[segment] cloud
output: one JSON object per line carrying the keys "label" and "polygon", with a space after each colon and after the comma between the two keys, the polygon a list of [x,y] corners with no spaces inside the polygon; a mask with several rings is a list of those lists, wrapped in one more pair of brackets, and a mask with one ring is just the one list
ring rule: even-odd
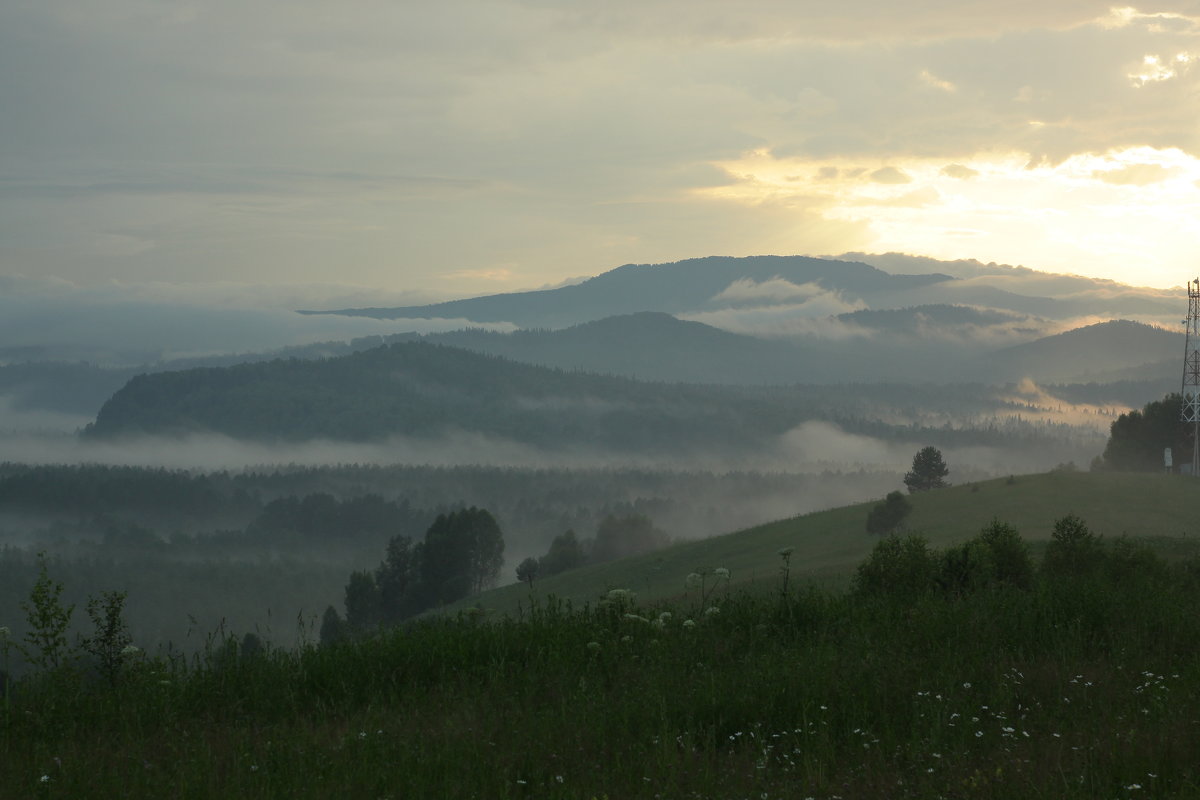
{"label": "cloud", "polygon": [[834,305],[841,304],[841,300],[834,300],[828,305],[820,301],[800,304],[785,304],[744,308],[730,308],[676,315],[681,319],[699,322],[734,333],[761,337],[782,339],[800,337],[809,337],[834,341],[874,336],[874,332],[860,325],[820,312],[831,310]]}
{"label": "cloud", "polygon": [[1161,164],[1133,164],[1115,169],[1098,170],[1093,173],[1095,177],[1109,184],[1143,186],[1164,181],[1180,173],[1180,169],[1167,167]]}
{"label": "cloud", "polygon": [[944,167],[940,172],[945,176],[961,180],[967,180],[979,175],[978,171],[960,164],[951,164]]}
{"label": "cloud", "polygon": [[876,170],[870,173],[869,177],[874,183],[889,184],[904,184],[912,182],[912,178],[903,171],[895,167],[887,166]]}
{"label": "cloud", "polygon": [[[849,432],[832,423],[814,420],[801,424],[781,437],[778,447],[781,457],[799,470],[836,469],[886,469],[896,471],[896,486],[900,489],[902,473],[911,467],[913,454],[929,442],[911,441],[888,441]],[[1081,459],[1095,448],[1096,436],[1082,429],[1073,442],[1047,439],[1040,444],[1018,448],[992,446],[940,447],[950,471],[949,479],[953,483],[1001,475],[1043,471],[1067,460]],[[1018,423],[1010,417],[997,417],[993,422],[999,427],[1029,428],[1027,423]]]}
{"label": "cloud", "polygon": [[927,70],[922,70],[919,75],[920,80],[927,85],[931,87],[945,92],[952,93],[957,92],[957,86],[953,83],[940,78]]}
{"label": "cloud", "polygon": [[[539,285],[617,265],[722,253],[825,251],[907,245],[889,224],[828,214],[823,204],[759,205],[744,213],[723,196],[697,194],[732,178],[717,168],[760,149],[800,159],[789,175],[821,174],[832,185],[866,165],[893,165],[874,179],[923,181],[912,160],[976,166],[982,153],[1045,165],[1136,146],[1195,150],[1196,74],[1178,56],[1194,51],[1195,25],[1183,0],[1163,0],[1152,13],[1114,12],[1094,0],[1030,3],[852,0],[832,8],[775,0],[730,4],[718,0],[591,0],[568,4],[513,0],[464,0],[464,4],[354,4],[337,12],[314,0],[172,6],[135,0],[65,2],[5,4],[0,15],[0,108],[22,111],[0,116],[0,273],[60,274],[87,284],[113,277],[125,283],[235,281],[253,273],[265,282],[317,283],[332,272],[351,284],[458,291],[503,265],[515,285]],[[1031,241],[1014,225],[949,220],[936,225],[943,230],[986,230],[998,241]],[[1170,78],[1132,87],[1129,75],[1145,72],[1147,53]],[[988,203],[989,219],[1023,211],[1019,200]]]}
{"label": "cloud", "polygon": [[758,281],[748,278],[734,281],[726,288],[712,298],[711,303],[718,304],[726,303],[737,304],[768,304],[799,300],[806,302],[814,300],[822,307],[822,313],[841,313],[824,311],[830,301],[837,307],[847,310],[862,307],[846,301],[838,294],[825,289],[815,282],[796,284],[778,276],[768,280]]}

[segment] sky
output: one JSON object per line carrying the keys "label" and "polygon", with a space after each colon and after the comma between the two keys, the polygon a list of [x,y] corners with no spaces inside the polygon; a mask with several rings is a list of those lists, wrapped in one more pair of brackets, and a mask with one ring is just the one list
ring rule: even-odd
{"label": "sky", "polygon": [[4,0],[0,5],[0,278],[167,301],[195,297],[247,306],[254,297],[281,307],[398,304],[551,285],[618,266],[717,255],[903,252],[945,259],[971,258],[1160,287],[1179,286],[1200,272],[1195,253],[1200,235],[1200,3],[1168,0],[1131,8],[1086,0],[843,0],[448,0],[440,3],[370,0],[204,0]]}

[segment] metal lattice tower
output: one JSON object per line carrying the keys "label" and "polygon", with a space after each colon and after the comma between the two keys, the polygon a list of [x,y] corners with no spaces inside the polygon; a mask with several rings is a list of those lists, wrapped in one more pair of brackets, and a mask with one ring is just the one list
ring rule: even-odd
{"label": "metal lattice tower", "polygon": [[1189,309],[1186,324],[1185,354],[1182,384],[1182,420],[1193,424],[1192,476],[1200,476],[1200,278],[1188,282]]}

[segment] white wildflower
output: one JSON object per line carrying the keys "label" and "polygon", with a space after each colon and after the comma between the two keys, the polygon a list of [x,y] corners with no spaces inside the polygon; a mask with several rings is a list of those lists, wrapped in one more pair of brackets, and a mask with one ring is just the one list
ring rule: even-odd
{"label": "white wildflower", "polygon": [[588,650],[594,653],[600,651],[601,647],[600,643],[596,641],[590,641],[586,646]]}
{"label": "white wildflower", "polygon": [[693,589],[701,587],[703,583],[703,576],[696,572],[692,572],[687,575],[685,579],[685,585],[687,589]]}
{"label": "white wildflower", "polygon": [[707,616],[714,616],[720,614],[720,609],[715,606],[710,606],[703,612]]}
{"label": "white wildflower", "polygon": [[0,626],[0,640],[7,639],[11,637],[11,629],[6,626]]}
{"label": "white wildflower", "polygon": [[726,580],[730,579],[730,571],[726,568],[722,567],[714,569],[714,574],[717,578]]}
{"label": "white wildflower", "polygon": [[794,551],[794,547],[788,546],[790,547],[785,547],[777,551],[777,554],[781,557],[785,558],[791,555]]}
{"label": "white wildflower", "polygon": [[143,651],[140,648],[133,644],[129,644],[122,649],[121,654],[124,657],[134,657],[138,655]]}
{"label": "white wildflower", "polygon": [[695,627],[695,621],[691,619],[687,619],[681,624],[685,628],[690,629]]}

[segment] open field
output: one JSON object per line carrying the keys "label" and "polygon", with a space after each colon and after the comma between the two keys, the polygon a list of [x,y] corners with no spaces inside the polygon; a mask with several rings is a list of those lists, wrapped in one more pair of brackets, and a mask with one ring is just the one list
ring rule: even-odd
{"label": "open field", "polygon": [[1191,798],[1200,792],[1200,568],[1195,560],[1169,566],[1143,553],[1114,554],[1089,574],[1046,576],[1028,588],[998,585],[951,595],[932,589],[893,594],[802,592],[721,596],[662,612],[617,599],[583,612],[540,605],[519,621],[482,624],[474,617],[435,620],[345,644],[252,654],[219,643],[198,661],[129,655],[114,686],[65,669],[18,682],[0,714],[0,797],[263,798],[840,798]]}
{"label": "open field", "polygon": [[[123,654],[111,683],[77,662],[14,682],[0,706],[0,797],[711,798],[1190,798],[1200,794],[1200,565],[1189,537],[1115,540],[1151,529],[1114,495],[1139,491],[1158,526],[1177,525],[1184,514],[1162,509],[1192,490],[1191,484],[1148,476],[1031,476],[918,497],[918,511],[942,543],[966,539],[994,514],[973,501],[990,494],[1011,501],[1003,515],[1047,536],[1032,520],[1073,510],[1096,519],[1109,541],[1087,561],[1057,560],[1020,581],[945,583],[947,559],[936,552],[920,558],[933,572],[916,584],[837,591],[782,582],[780,546],[795,546],[791,565],[826,554],[821,566],[831,570],[851,564],[851,547],[812,549],[822,534],[862,519],[862,507],[791,520],[679,549],[694,556],[703,544],[732,568],[764,577],[750,593],[711,582],[654,605],[616,592],[583,608],[526,597],[521,619],[475,613],[422,620],[399,629],[319,647],[248,652],[216,639],[201,657]],[[733,561],[735,542],[770,549],[759,560]],[[965,515],[962,530],[938,521],[938,511]],[[668,551],[663,570],[687,563]]]}
{"label": "open field", "polygon": [[[1193,511],[1200,498],[1200,483],[1181,476],[1126,473],[1055,472],[986,481],[909,496],[914,509],[906,524],[907,531],[921,533],[937,548],[970,539],[995,518],[1011,525],[1035,545],[1048,539],[1055,520],[1070,513],[1082,516],[1096,533],[1105,537],[1169,537],[1178,541],[1160,545],[1177,554],[1190,554],[1200,547],[1200,516]],[[872,502],[813,513],[703,540],[682,543],[654,553],[559,574],[535,582],[536,597],[554,596],[580,605],[613,588],[632,589],[646,603],[676,597],[684,592],[684,579],[690,572],[729,568],[734,589],[776,577],[779,569],[778,550],[792,546],[792,577],[828,588],[844,588],[854,567],[865,558],[878,539],[865,531],[865,521]],[[531,598],[528,586],[515,583],[457,603],[446,610],[452,612],[478,605],[494,613],[514,613]]]}

